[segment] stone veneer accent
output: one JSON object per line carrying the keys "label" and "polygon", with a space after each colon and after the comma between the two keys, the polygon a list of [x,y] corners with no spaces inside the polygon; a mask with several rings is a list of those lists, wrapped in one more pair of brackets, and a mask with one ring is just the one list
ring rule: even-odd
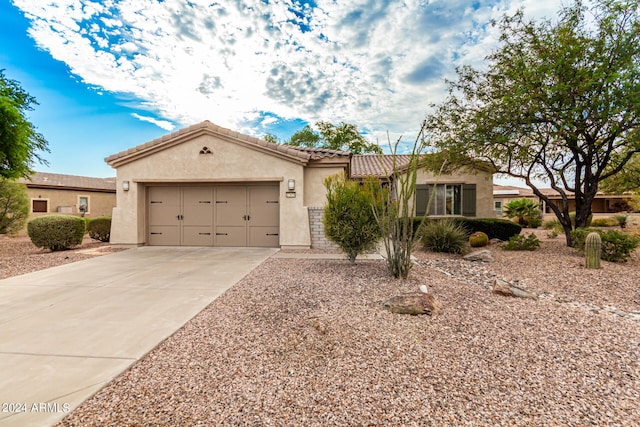
{"label": "stone veneer accent", "polygon": [[327,239],[324,234],[324,228],[322,220],[324,209],[323,207],[308,207],[311,243],[311,248],[316,249],[338,249],[338,246]]}

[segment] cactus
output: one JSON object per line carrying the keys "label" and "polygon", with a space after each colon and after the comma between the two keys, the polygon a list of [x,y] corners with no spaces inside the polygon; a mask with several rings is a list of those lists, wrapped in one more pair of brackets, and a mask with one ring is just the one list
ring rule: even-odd
{"label": "cactus", "polygon": [[586,237],[585,244],[586,264],[586,268],[592,269],[596,269],[600,268],[601,244],[601,239],[600,235],[596,232],[590,232]]}

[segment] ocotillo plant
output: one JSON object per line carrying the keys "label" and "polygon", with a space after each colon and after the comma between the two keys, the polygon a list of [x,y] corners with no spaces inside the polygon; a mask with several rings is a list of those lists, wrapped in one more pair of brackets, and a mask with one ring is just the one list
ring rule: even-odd
{"label": "ocotillo plant", "polygon": [[596,269],[600,268],[601,244],[601,239],[600,235],[596,232],[592,232],[587,235],[585,242],[586,268],[592,269]]}

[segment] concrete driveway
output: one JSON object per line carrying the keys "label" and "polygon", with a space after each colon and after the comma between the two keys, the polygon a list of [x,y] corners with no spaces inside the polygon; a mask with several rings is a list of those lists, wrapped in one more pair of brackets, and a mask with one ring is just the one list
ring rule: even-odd
{"label": "concrete driveway", "polygon": [[219,248],[141,247],[7,279],[0,280],[0,406],[0,426],[44,426],[53,424],[173,333],[221,294],[278,250],[270,248]]}

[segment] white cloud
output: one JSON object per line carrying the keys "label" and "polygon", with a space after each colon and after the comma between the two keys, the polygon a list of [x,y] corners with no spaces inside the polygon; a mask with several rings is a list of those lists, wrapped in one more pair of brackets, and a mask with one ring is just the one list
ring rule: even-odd
{"label": "white cloud", "polygon": [[[488,21],[523,5],[534,17],[553,16],[563,0],[477,0],[473,4],[467,0],[356,0],[348,2],[317,0],[315,9],[304,5],[298,0],[272,0],[267,3],[238,0],[215,3],[203,0],[125,1],[52,0],[45,2],[14,0],[14,4],[32,20],[30,35],[56,59],[64,61],[86,84],[134,96],[166,122],[135,115],[160,126],[187,125],[206,119],[234,129],[246,129],[266,112],[288,119],[346,121],[383,138],[386,130],[407,135],[416,130],[430,103],[439,102],[445,94],[444,78],[453,76],[455,66],[464,63],[479,64],[495,43],[496,32],[487,26]],[[263,125],[272,123],[265,118]]]}
{"label": "white cloud", "polygon": [[144,116],[140,115],[136,113],[132,113],[131,116],[139,120],[146,122],[151,123],[163,129],[168,131],[172,131],[175,129],[175,125],[168,121],[164,120],[159,120],[152,117]]}

